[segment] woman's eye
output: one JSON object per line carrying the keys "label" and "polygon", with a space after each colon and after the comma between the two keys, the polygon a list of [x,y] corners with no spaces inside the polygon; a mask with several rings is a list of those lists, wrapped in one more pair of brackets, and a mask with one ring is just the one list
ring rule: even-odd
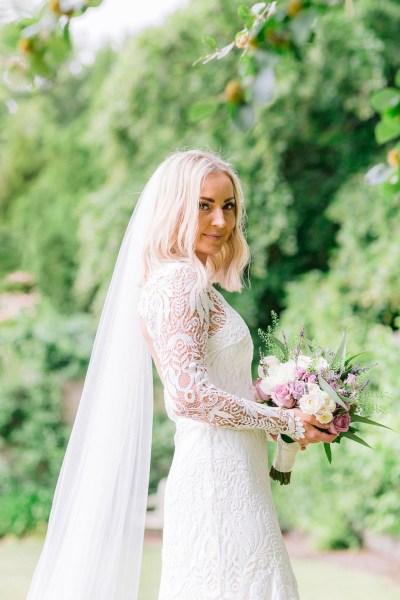
{"label": "woman's eye", "polygon": [[233,209],[235,208],[235,204],[231,202],[230,202],[223,207],[226,208],[230,207],[229,210]]}
{"label": "woman's eye", "polygon": [[208,208],[208,204],[203,203],[199,203],[199,209],[202,210],[203,210],[203,207]]}

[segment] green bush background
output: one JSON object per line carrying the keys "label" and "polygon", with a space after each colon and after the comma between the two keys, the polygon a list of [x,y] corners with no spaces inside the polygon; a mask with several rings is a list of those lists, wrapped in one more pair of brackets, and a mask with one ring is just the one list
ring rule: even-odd
{"label": "green bush background", "polygon": [[[221,94],[227,82],[235,78],[239,64],[235,56],[192,68],[193,61],[204,52],[201,37],[206,32],[222,43],[232,38],[240,26],[236,13],[239,1],[209,0],[191,5],[125,43],[118,53],[107,48],[99,52],[94,64],[75,77],[64,64],[51,88],[30,96],[16,95],[18,110],[9,112],[10,90],[0,86],[0,272],[3,295],[11,290],[4,276],[20,268],[33,274],[40,300],[35,316],[26,315],[1,323],[0,472],[0,535],[44,528],[70,429],[63,413],[63,385],[84,377],[98,320],[119,247],[132,210],[148,177],[167,154],[177,149],[200,147],[219,151],[236,166],[244,186],[248,218],[247,235],[252,250],[251,285],[240,294],[223,294],[249,325],[257,350],[257,328],[266,326],[272,308],[277,311],[288,334],[302,324],[325,345],[336,346],[342,327],[350,328],[350,352],[366,348],[379,363],[371,373],[371,390],[382,396],[389,413],[382,421],[400,429],[398,379],[400,355],[398,266],[400,261],[399,193],[389,196],[379,187],[370,187],[363,178],[368,168],[385,157],[386,148],[377,146],[372,129],[378,120],[369,104],[370,94],[393,82],[400,65],[398,46],[400,6],[393,0],[382,3],[365,0],[352,18],[342,10],[332,10],[319,19],[315,39],[300,61],[285,56],[277,67],[277,92],[273,103],[258,108],[256,125],[247,132],[231,122],[223,105],[208,119],[193,122],[190,109],[197,101]],[[398,513],[400,436],[382,430],[365,432],[375,452],[349,443],[334,448],[334,464],[329,468],[321,448],[315,446],[299,457],[291,488],[273,488],[283,526],[308,530],[322,547],[347,547],[361,544],[364,530],[400,536]],[[163,412],[161,386],[156,377],[156,406],[150,491],[167,474],[173,450],[173,427]],[[257,351],[253,367],[256,376]]]}

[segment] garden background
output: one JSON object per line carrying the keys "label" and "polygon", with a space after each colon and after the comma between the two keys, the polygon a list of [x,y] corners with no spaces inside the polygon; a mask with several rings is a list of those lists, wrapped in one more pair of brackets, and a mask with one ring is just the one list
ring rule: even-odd
{"label": "garden background", "polygon": [[[351,2],[277,2],[288,17],[282,27],[269,32],[254,73],[244,73],[237,46],[224,58],[193,66],[197,58],[235,38],[246,16],[237,0],[202,0],[177,11],[162,23],[128,39],[118,51],[106,46],[97,53],[95,62],[74,73],[68,58],[60,62],[49,84],[30,89],[3,79],[0,93],[0,538],[44,533],[58,474],[76,409],[100,313],[123,234],[141,190],[157,165],[173,150],[195,147],[214,150],[233,163],[242,179],[246,199],[248,240],[252,251],[249,286],[240,294],[223,293],[250,327],[256,351],[260,343],[256,330],[267,326],[272,309],[279,313],[283,330],[294,333],[303,322],[308,335],[331,347],[338,346],[343,328],[349,329],[349,354],[368,349],[364,363],[379,362],[370,372],[372,402],[383,405],[387,414],[374,414],[376,419],[400,431],[399,390],[400,338],[400,189],[398,183],[400,152],[390,141],[379,145],[373,132],[380,118],[370,100],[376,92],[398,84],[400,7],[396,0]],[[374,451],[346,440],[333,450],[333,464],[329,467],[322,447],[312,447],[298,458],[290,487],[272,486],[283,531],[303,531],[319,549],[360,549],[368,539],[384,539],[399,551],[400,435],[371,426],[362,431]],[[155,372],[156,389],[150,494],[167,474],[172,456],[174,427],[164,413],[161,387]],[[392,178],[368,182],[365,174],[376,164],[391,170]],[[3,53],[10,55],[10,29],[0,29]],[[18,48],[34,60],[36,52],[15,38]],[[255,351],[253,369],[256,377],[258,356]],[[318,10],[311,21],[309,8]],[[202,40],[209,35],[207,51]]]}

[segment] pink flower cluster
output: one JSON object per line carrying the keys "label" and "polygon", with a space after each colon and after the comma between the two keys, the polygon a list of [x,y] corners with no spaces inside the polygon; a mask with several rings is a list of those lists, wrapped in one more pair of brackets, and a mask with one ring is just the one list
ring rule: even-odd
{"label": "pink flower cluster", "polygon": [[[259,377],[254,383],[257,394],[261,400],[277,406],[291,409],[297,407],[306,413],[314,415],[321,424],[329,424],[329,432],[336,434],[348,431],[351,420],[349,410],[350,402],[345,404],[345,408],[334,400],[335,390],[347,393],[347,397],[356,384],[356,376],[350,373],[344,382],[339,380],[340,376],[333,371],[326,360],[320,356],[313,359],[305,355],[299,355],[295,360],[291,359],[282,364],[275,356],[271,355],[262,359],[259,368]],[[319,387],[318,376],[323,376],[324,380],[332,389],[332,395]],[[347,392],[343,388],[347,388]]]}

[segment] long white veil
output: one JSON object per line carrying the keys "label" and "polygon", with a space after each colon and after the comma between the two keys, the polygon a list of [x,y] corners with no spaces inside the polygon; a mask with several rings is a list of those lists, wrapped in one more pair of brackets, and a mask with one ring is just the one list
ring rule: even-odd
{"label": "long white veil", "polygon": [[142,252],[155,207],[159,169],[157,169],[145,187],[134,210],[121,246],[101,316],[78,410],[56,487],[44,546],[31,583],[27,600],[136,600],[138,592],[149,478],[153,405],[153,390],[151,356],[141,329],[137,310],[143,265]]}

